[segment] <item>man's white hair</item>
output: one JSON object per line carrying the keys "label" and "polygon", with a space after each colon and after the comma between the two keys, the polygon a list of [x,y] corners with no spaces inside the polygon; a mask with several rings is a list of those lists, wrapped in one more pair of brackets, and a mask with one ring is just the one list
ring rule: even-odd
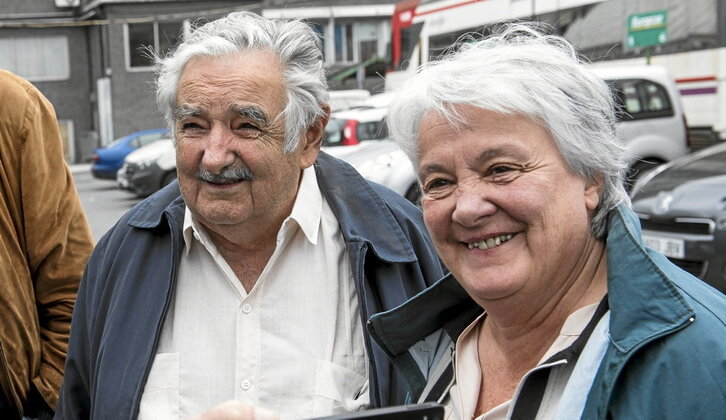
{"label": "man's white hair", "polygon": [[249,50],[270,51],[277,56],[282,67],[286,93],[286,106],[282,113],[285,121],[285,140],[283,149],[285,153],[290,153],[296,149],[301,136],[313,122],[325,113],[323,106],[328,102],[327,81],[324,72],[320,40],[312,28],[299,20],[267,19],[253,13],[244,11],[233,13],[194,29],[174,51],[165,57],[157,57],[157,80],[156,89],[158,106],[163,113],[168,124],[173,130],[178,83],[185,65],[193,58],[203,56],[222,56]]}

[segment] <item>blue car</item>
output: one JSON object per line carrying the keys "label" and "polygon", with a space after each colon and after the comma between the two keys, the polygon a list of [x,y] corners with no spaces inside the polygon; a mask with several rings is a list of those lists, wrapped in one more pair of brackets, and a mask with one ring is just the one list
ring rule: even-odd
{"label": "blue car", "polygon": [[94,178],[115,180],[117,172],[124,162],[124,158],[130,153],[140,147],[161,139],[167,139],[171,138],[171,134],[168,129],[150,129],[133,133],[115,140],[106,147],[95,149],[92,158],[91,172]]}

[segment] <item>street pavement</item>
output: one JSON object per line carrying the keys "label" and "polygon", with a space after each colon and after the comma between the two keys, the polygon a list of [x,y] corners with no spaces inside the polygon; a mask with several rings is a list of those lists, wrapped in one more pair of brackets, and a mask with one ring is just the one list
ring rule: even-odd
{"label": "street pavement", "polygon": [[116,223],[121,216],[141,200],[130,192],[119,189],[116,184],[115,180],[102,180],[94,178],[90,172],[90,164],[70,165],[71,171],[92,231],[93,237],[95,242]]}

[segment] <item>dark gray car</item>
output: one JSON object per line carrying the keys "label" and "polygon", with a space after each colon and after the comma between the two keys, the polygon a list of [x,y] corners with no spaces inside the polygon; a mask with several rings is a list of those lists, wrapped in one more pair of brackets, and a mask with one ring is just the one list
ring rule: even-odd
{"label": "dark gray car", "polygon": [[670,162],[644,175],[634,186],[633,206],[641,220],[644,240],[648,246],[664,254],[673,262],[726,294],[726,142]]}

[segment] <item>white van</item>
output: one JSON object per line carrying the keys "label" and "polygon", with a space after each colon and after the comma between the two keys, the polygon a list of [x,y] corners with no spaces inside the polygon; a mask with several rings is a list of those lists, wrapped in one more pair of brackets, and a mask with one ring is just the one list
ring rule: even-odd
{"label": "white van", "polygon": [[631,180],[640,174],[658,165],[672,160],[689,153],[688,130],[679,92],[676,83],[663,66],[645,66],[595,67],[592,70],[609,84],[614,91],[619,109],[619,121],[616,128],[618,137],[624,141],[630,158]]}

